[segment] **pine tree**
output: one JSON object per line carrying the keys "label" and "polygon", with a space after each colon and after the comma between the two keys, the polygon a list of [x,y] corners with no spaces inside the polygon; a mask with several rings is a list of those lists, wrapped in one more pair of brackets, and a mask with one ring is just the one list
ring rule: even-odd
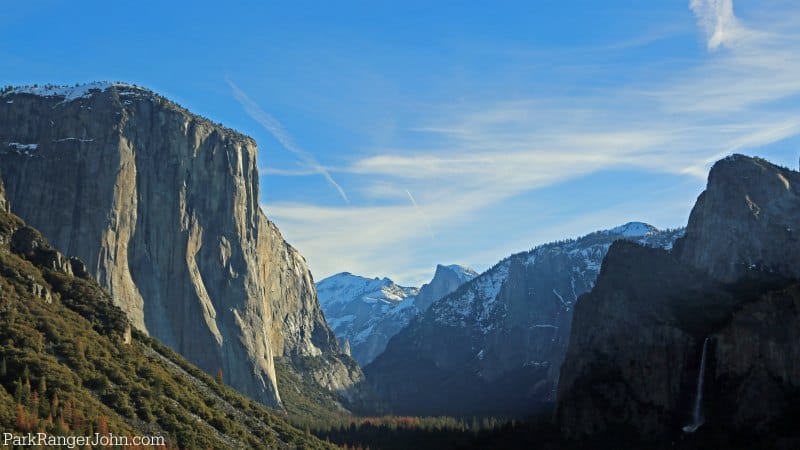
{"label": "pine tree", "polygon": [[32,414],[36,414],[39,410],[40,398],[37,391],[33,391],[30,402],[30,407]]}
{"label": "pine tree", "polygon": [[54,392],[51,398],[51,407],[53,411],[57,411],[60,405],[59,397],[58,396],[57,392]]}
{"label": "pine tree", "polygon": [[28,431],[28,423],[25,411],[21,403],[17,403],[16,410],[16,428],[21,431]]}
{"label": "pine tree", "polygon": [[21,403],[23,399],[23,390],[22,383],[20,379],[17,379],[14,383],[14,399],[17,403]]}

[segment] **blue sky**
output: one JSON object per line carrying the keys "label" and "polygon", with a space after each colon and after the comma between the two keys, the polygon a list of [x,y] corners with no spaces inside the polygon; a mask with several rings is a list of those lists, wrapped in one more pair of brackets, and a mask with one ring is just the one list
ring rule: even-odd
{"label": "blue sky", "polygon": [[150,87],[196,112],[253,136],[260,143],[261,203],[287,239],[305,255],[317,280],[339,271],[392,278],[401,283],[419,284],[431,277],[436,263],[463,263],[483,270],[505,256],[544,243],[639,219],[660,227],[683,226],[712,162],[734,151],[763,157],[796,168],[800,138],[800,4],[784,0],[518,1],[476,2],[322,2],[128,2],[126,7],[98,1],[32,1],[6,3],[0,16],[0,84],[71,83],[99,80],[125,81]]}

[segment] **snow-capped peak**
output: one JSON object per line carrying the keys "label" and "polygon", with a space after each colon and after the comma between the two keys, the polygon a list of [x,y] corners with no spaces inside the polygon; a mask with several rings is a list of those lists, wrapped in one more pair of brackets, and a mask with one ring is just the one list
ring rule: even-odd
{"label": "snow-capped peak", "polygon": [[416,294],[417,289],[400,286],[396,284],[389,278],[368,278],[352,274],[348,272],[342,272],[324,279],[317,283],[318,297],[323,308],[336,303],[345,303],[353,301],[379,301],[396,303]]}
{"label": "snow-capped peak", "polygon": [[641,222],[629,222],[625,224],[606,231],[609,234],[614,234],[626,237],[636,237],[645,236],[657,232],[658,229],[648,224]]}
{"label": "snow-capped peak", "polygon": [[409,322],[417,313],[414,302],[419,290],[413,287],[405,287],[397,285],[389,278],[368,278],[344,272],[329,277],[320,281],[316,284],[319,301],[326,319],[337,337],[350,343],[352,356],[361,364],[367,364],[378,354],[383,351],[388,340]]}

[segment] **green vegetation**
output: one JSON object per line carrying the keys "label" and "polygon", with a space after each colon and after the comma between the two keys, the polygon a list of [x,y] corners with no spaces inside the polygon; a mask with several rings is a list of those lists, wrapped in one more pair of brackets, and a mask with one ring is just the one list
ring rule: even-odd
{"label": "green vegetation", "polygon": [[328,444],[291,426],[280,414],[244,397],[194,366],[158,342],[131,329],[123,312],[112,305],[110,298],[94,281],[72,276],[69,261],[50,248],[38,232],[28,227],[18,218],[0,210],[0,426],[4,431],[21,433],[41,431],[57,435],[82,435],[107,431],[119,435],[162,435],[170,448],[333,448]]}
{"label": "green vegetation", "polygon": [[326,390],[305,375],[298,374],[288,361],[281,359],[276,359],[275,364],[276,374],[282,400],[290,421],[299,428],[303,429],[312,428],[325,424],[334,424],[349,423],[351,416],[347,411],[343,410],[339,403],[332,393]]}

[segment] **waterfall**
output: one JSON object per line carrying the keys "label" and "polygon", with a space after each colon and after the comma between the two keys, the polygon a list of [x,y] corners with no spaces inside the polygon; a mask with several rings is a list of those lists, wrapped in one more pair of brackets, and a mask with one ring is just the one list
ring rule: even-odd
{"label": "waterfall", "polygon": [[699,372],[698,375],[696,391],[691,423],[683,427],[683,431],[687,433],[693,433],[705,422],[702,413],[702,399],[706,365],[707,353],[709,338],[707,337],[704,341],[702,349]]}

